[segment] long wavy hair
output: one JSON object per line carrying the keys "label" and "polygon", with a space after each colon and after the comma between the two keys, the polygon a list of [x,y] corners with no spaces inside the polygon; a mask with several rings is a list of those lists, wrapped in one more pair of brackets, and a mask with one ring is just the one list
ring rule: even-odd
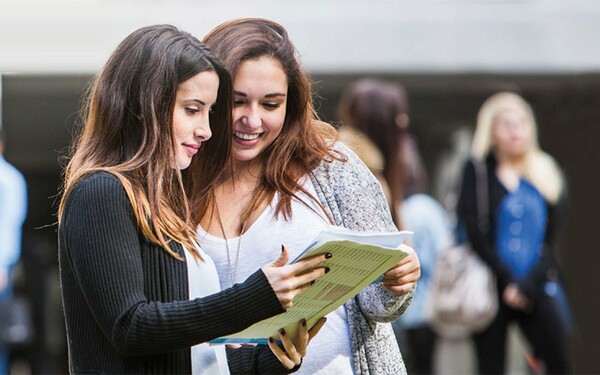
{"label": "long wavy hair", "polygon": [[526,122],[531,129],[530,144],[520,163],[522,175],[532,183],[549,202],[556,203],[562,193],[564,181],[560,168],[554,159],[540,148],[538,141],[536,120],[531,106],[519,95],[509,92],[501,92],[493,95],[484,102],[478,113],[477,122],[472,144],[471,153],[472,157],[479,160],[483,160],[493,151],[492,142],[492,130],[499,113],[511,110],[518,110],[526,116]]}
{"label": "long wavy hair", "polygon": [[[83,127],[73,144],[72,155],[64,173],[64,185],[58,212],[59,223],[64,211],[66,199],[76,183],[90,173],[104,171],[112,174],[120,180],[132,205],[138,225],[145,236],[176,258],[183,259],[168,246],[171,241],[181,243],[198,258],[188,199],[194,201],[207,192],[224,168],[229,157],[231,138],[232,85],[230,75],[216,57],[195,37],[170,25],[152,25],[136,30],[121,42],[92,83],[82,107]],[[180,84],[199,73],[213,70],[219,77],[218,97],[210,117],[212,137],[194,158],[186,174],[186,191],[181,171],[174,167],[176,155],[172,120],[177,90]]]}
{"label": "long wavy hair", "polygon": [[[331,150],[331,145],[337,138],[337,132],[331,125],[319,120],[313,105],[311,82],[308,76],[301,67],[294,47],[285,28],[273,21],[259,18],[246,18],[232,20],[219,25],[205,36],[204,43],[222,60],[234,79],[241,64],[247,60],[269,57],[279,61],[287,77],[288,85],[288,93],[285,119],[281,133],[273,143],[261,154],[264,170],[260,178],[257,191],[241,218],[242,223],[265,200],[271,200],[276,192],[281,196],[276,209],[276,216],[282,214],[287,221],[292,216],[291,203],[294,198],[302,202],[296,195],[298,191],[305,193],[318,204],[318,200],[310,195],[298,182],[301,177],[309,174],[324,160],[345,160],[343,156]],[[212,205],[212,195],[210,194],[193,214],[198,223]]]}
{"label": "long wavy hair", "polygon": [[404,124],[399,124],[399,119],[408,116],[408,99],[404,88],[399,84],[372,78],[364,78],[351,83],[343,92],[337,109],[339,118],[345,126],[353,127],[368,137],[383,154],[384,160],[383,175],[390,191],[390,210],[397,226],[401,228],[401,221],[399,211],[400,204],[403,200],[406,176],[403,155],[407,133]]}

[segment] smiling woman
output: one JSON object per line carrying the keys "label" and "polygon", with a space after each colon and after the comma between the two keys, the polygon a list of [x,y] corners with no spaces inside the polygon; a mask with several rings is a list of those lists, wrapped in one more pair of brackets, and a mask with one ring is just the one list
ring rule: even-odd
{"label": "smiling woman", "polygon": [[[334,128],[316,117],[312,102],[310,81],[297,60],[295,48],[282,26],[270,20],[250,18],[232,20],[216,27],[205,38],[206,43],[225,64],[234,78],[232,161],[203,203],[195,206],[192,216],[198,220],[198,237],[203,248],[215,260],[222,287],[229,287],[250,275],[255,268],[278,253],[282,241],[296,257],[320,231],[333,224],[361,231],[396,231],[379,183],[352,151],[336,142],[337,134]],[[309,374],[320,373],[401,374],[406,371],[389,322],[402,314],[410,302],[415,284],[420,274],[418,257],[409,247],[410,255],[386,272],[382,283],[370,286],[328,316],[323,332],[308,349],[304,364],[298,373]]]}
{"label": "smiling woman", "polygon": [[[71,373],[192,373],[196,374],[263,373],[289,373],[300,364],[308,342],[319,326],[310,331],[300,323],[298,338],[281,337],[283,347],[254,346],[231,349],[226,358],[225,347],[209,347],[206,341],[239,331],[261,320],[283,312],[295,296],[326,271],[316,267],[326,256],[320,255],[301,263],[287,266],[285,252],[234,287],[221,292],[214,263],[196,244],[186,197],[197,197],[210,187],[228,160],[231,135],[231,79],[227,72],[204,44],[189,34],[168,25],[156,25],[142,28],[132,33],[119,45],[95,80],[88,98],[84,126],[66,170],[65,186],[59,209],[59,257],[61,288],[69,348],[69,368]],[[183,179],[180,171],[189,167],[195,179]]]}
{"label": "smiling woman", "polygon": [[281,132],[286,115],[287,93],[288,88],[287,77],[280,62],[276,58],[262,57],[255,60],[246,60],[240,66],[236,74],[234,94],[233,129],[232,156],[233,161],[238,167],[253,160],[264,150],[271,145]]}

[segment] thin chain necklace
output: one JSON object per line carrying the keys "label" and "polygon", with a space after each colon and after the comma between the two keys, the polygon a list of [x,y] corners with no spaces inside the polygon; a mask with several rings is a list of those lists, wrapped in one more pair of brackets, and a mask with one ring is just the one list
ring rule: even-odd
{"label": "thin chain necklace", "polygon": [[239,260],[240,251],[241,247],[242,237],[246,228],[247,220],[242,223],[241,228],[240,235],[238,239],[238,243],[235,256],[235,262],[232,266],[231,259],[230,250],[228,242],[229,241],[225,233],[224,226],[218,205],[216,202],[216,196],[213,189],[213,196],[215,196],[215,204],[217,216],[218,221],[220,226],[221,232],[225,241],[226,251],[227,257],[228,273],[231,286],[233,286],[236,280],[236,276]]}
{"label": "thin chain necklace", "polygon": [[[215,205],[217,217],[223,238],[224,238],[225,242],[228,270],[228,274],[231,286],[233,286],[236,280],[236,278],[239,261],[242,239],[242,237],[245,232],[248,220],[247,218],[241,225],[240,236],[239,234],[238,243],[235,255],[235,261],[232,265],[230,250],[221,215],[216,199],[216,193],[213,189],[213,200]],[[252,193],[251,199],[255,194],[259,186],[262,175],[264,171],[264,165],[259,172],[258,179]]]}

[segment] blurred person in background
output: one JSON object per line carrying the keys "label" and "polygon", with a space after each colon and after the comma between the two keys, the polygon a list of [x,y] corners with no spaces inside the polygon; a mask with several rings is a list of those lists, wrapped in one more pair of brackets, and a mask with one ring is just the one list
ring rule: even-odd
{"label": "blurred person in background", "polygon": [[436,267],[438,255],[452,244],[452,226],[447,212],[439,202],[427,193],[427,184],[428,178],[420,157],[418,147],[414,138],[410,137],[403,145],[403,162],[405,169],[404,199],[400,208],[401,219],[406,229],[414,232],[412,244],[418,253],[421,264],[422,274],[410,308],[393,324],[400,326],[400,331],[406,335],[407,351],[407,365],[410,373],[417,374],[434,374],[434,358],[437,336],[426,318],[426,310],[430,295],[431,284]]}
{"label": "blurred person in background", "polygon": [[[415,231],[411,244],[418,253],[421,266],[421,275],[410,308],[393,324],[405,357],[408,372],[416,374],[433,374],[433,364],[436,336],[425,318],[426,303],[429,297],[429,288],[438,253],[451,244],[451,228],[448,216],[443,207],[432,197],[426,194],[427,188],[427,174],[423,166],[416,141],[407,131],[409,121],[407,93],[400,84],[368,78],[352,82],[344,91],[338,106],[338,116],[343,122],[342,139],[347,139],[355,148],[371,142],[375,149],[364,148],[369,154],[382,156],[382,174],[390,195],[390,204],[397,214],[404,229]],[[378,164],[368,163],[368,165],[378,168]],[[379,159],[370,156],[374,161]]]}
{"label": "blurred person in background", "polygon": [[364,134],[348,124],[346,127],[345,123],[338,129],[339,141],[351,148],[373,174],[380,183],[386,199],[389,203],[391,201],[390,190],[384,175],[383,173],[385,163],[383,155],[377,146]]}
{"label": "blurred person in background", "polygon": [[[214,264],[197,244],[191,222],[188,198],[195,199],[209,189],[228,162],[231,138],[231,77],[219,61],[197,38],[170,25],[152,25],[134,31],[120,43],[96,78],[86,101],[84,124],[65,172],[64,192],[59,207],[59,260],[61,287],[69,350],[70,373],[175,373],[179,374],[290,373],[299,365],[312,332],[300,323],[297,339],[280,335],[283,348],[275,344],[229,348],[207,345],[207,341],[239,331],[259,321],[283,312],[292,304],[294,297],[326,271],[317,265],[327,258],[323,254],[288,266],[286,249],[277,252],[275,261],[259,269],[239,284],[222,292]],[[189,167],[193,172],[189,180],[180,172]]]}
{"label": "blurred person in background", "polygon": [[347,141],[350,146],[357,148],[359,153],[367,164],[379,178],[387,194],[389,205],[394,220],[399,229],[404,229],[400,213],[400,206],[404,196],[404,171],[402,149],[402,144],[408,140],[407,128],[409,123],[408,110],[408,101],[405,90],[401,85],[370,78],[365,78],[352,83],[343,92],[338,105],[338,116],[344,125],[340,128],[341,138]]}
{"label": "blurred person in background", "polygon": [[542,370],[549,374],[568,374],[566,329],[559,305],[554,298],[561,283],[562,273],[557,260],[557,238],[564,219],[565,185],[561,171],[553,158],[541,150],[538,143],[536,123],[532,109],[523,98],[513,93],[500,92],[485,100],[479,112],[471,150],[471,158],[484,163],[487,169],[489,208],[489,228],[481,228],[477,220],[476,175],[474,162],[469,159],[464,169],[457,210],[457,215],[474,249],[497,277],[498,293],[500,305],[497,316],[490,326],[474,337],[476,346],[479,374],[503,374],[505,369],[507,328],[510,322],[516,321],[532,348],[534,356],[543,364]]}
{"label": "blurred person in background", "polygon": [[[199,219],[198,237],[202,247],[215,259],[223,287],[228,287],[252,272],[262,262],[277,253],[281,242],[286,243],[293,255],[298,255],[320,231],[332,224],[360,231],[397,231],[379,183],[353,152],[337,141],[336,129],[317,118],[312,102],[311,83],[296,57],[297,52],[284,27],[270,20],[252,18],[227,21],[208,33],[204,40],[211,50],[223,61],[233,77],[234,94],[232,152],[232,164],[221,177],[206,202],[196,208]],[[373,283],[328,316],[327,323],[309,348],[299,374],[402,374],[406,372],[390,322],[402,314],[410,302],[415,283],[419,276],[419,264],[413,250],[405,246],[410,255],[386,272],[382,283]]]}
{"label": "blurred person in background", "polygon": [[[4,158],[4,149],[5,141],[3,132],[0,128],[0,303],[9,299],[13,294],[12,285],[13,269],[20,259],[22,234],[22,226],[25,220],[27,211],[27,188],[25,179],[21,173]],[[10,357],[9,348],[3,345],[0,340],[0,374],[8,374],[10,367]]]}

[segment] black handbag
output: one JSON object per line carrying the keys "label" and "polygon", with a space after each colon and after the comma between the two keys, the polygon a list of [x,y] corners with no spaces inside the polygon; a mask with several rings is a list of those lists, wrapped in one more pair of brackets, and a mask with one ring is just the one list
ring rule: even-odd
{"label": "black handbag", "polygon": [[29,302],[23,297],[17,296],[13,296],[0,301],[0,344],[8,347],[23,346],[29,344],[33,338],[33,329],[31,315],[31,310]]}

